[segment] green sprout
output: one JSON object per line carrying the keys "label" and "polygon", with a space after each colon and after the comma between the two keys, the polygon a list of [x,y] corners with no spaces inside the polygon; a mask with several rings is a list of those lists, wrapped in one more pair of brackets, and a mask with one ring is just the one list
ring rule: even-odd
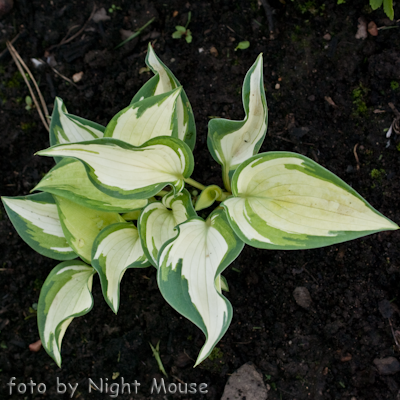
{"label": "green sprout", "polygon": [[33,104],[32,99],[30,96],[26,96],[25,99],[26,106],[25,107],[26,110],[29,111],[33,108]]}
{"label": "green sprout", "polygon": [[393,0],[370,0],[369,3],[372,9],[375,10],[382,6],[383,4],[383,8],[386,15],[392,20],[394,19],[394,13],[393,4]]}
{"label": "green sprout", "polygon": [[396,81],[391,81],[390,84],[391,89],[394,91],[398,89],[399,87],[399,83]]}
{"label": "green sprout", "polygon": [[191,43],[192,41],[192,35],[190,30],[188,29],[187,28],[191,20],[191,12],[189,11],[188,15],[188,19],[186,25],[184,26],[175,26],[176,31],[172,34],[172,38],[176,39],[180,39],[183,36],[185,36],[185,39],[187,43]]}
{"label": "green sprout", "polygon": [[160,341],[159,341],[154,349],[151,343],[149,343],[150,346],[152,350],[154,356],[156,360],[160,371],[167,377],[169,377],[168,376],[165,370],[159,353],[159,349]]}
{"label": "green sprout", "polygon": [[123,10],[122,9],[122,8],[118,6],[117,6],[114,4],[112,4],[112,5],[108,10],[109,13],[111,14],[117,11]]}
{"label": "green sprout", "polygon": [[144,25],[135,32],[130,36],[114,48],[116,49],[124,45],[136,37],[139,36],[142,31],[156,19],[154,17],[151,19]]}
{"label": "green sprout", "polygon": [[246,49],[250,46],[250,42],[248,41],[243,41],[239,42],[235,49],[236,52],[238,49],[242,50]]}

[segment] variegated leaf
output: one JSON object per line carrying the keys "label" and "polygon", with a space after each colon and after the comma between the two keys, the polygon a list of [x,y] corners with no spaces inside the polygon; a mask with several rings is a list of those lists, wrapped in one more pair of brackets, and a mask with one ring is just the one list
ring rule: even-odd
{"label": "variegated leaf", "polygon": [[92,140],[94,139],[103,137],[103,135],[105,128],[101,125],[74,115],[69,114],[61,98],[56,97],[54,105],[54,108],[51,119],[50,132],[50,144],[52,145],[69,143]]}
{"label": "variegated leaf", "polygon": [[270,152],[260,154],[249,159],[236,170],[232,180],[232,189],[234,197],[225,200],[222,204],[227,210],[230,222],[237,235],[246,243],[254,247],[273,249],[307,249],[325,246],[350,240],[384,230],[395,230],[400,227],[379,213],[348,185],[335,175],[308,158],[295,153],[281,152]]}
{"label": "variegated leaf", "polygon": [[68,242],[74,251],[86,262],[90,263],[92,247],[94,241],[99,232],[108,225],[120,222],[124,222],[123,218],[118,213],[112,212],[106,212],[85,207],[62,197],[54,196],[56,201],[62,228]]}
{"label": "variegated leaf", "polygon": [[116,139],[108,138],[99,139],[94,141],[55,146],[37,153],[38,155],[72,157],[81,160],[85,165],[89,178],[98,189],[111,196],[123,199],[147,199],[156,194],[167,185],[172,185],[178,193],[184,188],[184,179],[190,177],[194,165],[193,156],[187,145],[178,139],[170,137],[159,137],[150,140],[141,146],[136,147]]}
{"label": "variegated leaf", "polygon": [[197,215],[193,208],[190,195],[185,188],[182,192],[174,196],[173,192],[163,197],[162,202],[155,202],[148,205],[142,212],[138,224],[141,242],[144,251],[153,266],[157,267],[157,261],[159,252],[163,244],[172,238],[177,234],[175,227],[189,218]]}
{"label": "variegated leaf", "polygon": [[67,328],[74,318],[80,316],[87,314],[91,309],[93,305],[93,299],[91,294],[93,275],[95,271],[93,268],[78,260],[61,262],[53,269],[47,278],[42,287],[39,299],[37,313],[39,332],[42,344],[46,351],[54,360],[59,367],[61,367],[61,343]]}
{"label": "variegated leaf", "polygon": [[263,69],[262,54],[260,54],[255,62],[246,75],[243,85],[242,91],[243,103],[246,115],[244,121],[234,121],[217,118],[210,120],[208,127],[208,147],[213,157],[223,168],[223,178],[225,187],[230,190],[230,178],[234,170],[244,161],[258,152],[265,137],[267,126],[267,117],[268,111],[265,96],[263,81]]}
{"label": "variegated leaf", "polygon": [[206,337],[206,341],[197,358],[196,365],[202,362],[211,352],[228,328],[232,317],[232,307],[228,300],[220,293],[221,287],[217,289],[215,283],[216,278],[239,254],[243,247],[243,242],[239,240],[230,227],[223,210],[219,209],[212,213],[207,221],[197,218],[192,218],[178,226],[179,234],[161,249],[158,262],[159,266],[157,279],[161,293],[170,305],[201,329]]}
{"label": "variegated leaf", "polygon": [[32,191],[38,190],[64,197],[74,202],[90,208],[94,208],[102,211],[115,212],[121,213],[142,208],[148,204],[148,199],[122,199],[110,196],[100,190],[92,183],[88,177],[84,164],[78,160],[68,159],[64,159],[50,170],[46,175]]}
{"label": "variegated leaf", "polygon": [[46,193],[41,193],[22,197],[2,197],[3,204],[10,219],[15,228],[21,237],[32,249],[45,256],[58,260],[70,260],[76,258],[77,254],[73,250],[68,243],[64,235],[61,225],[55,201],[51,195]]}
{"label": "variegated leaf", "polygon": [[137,229],[133,224],[127,223],[116,223],[108,226],[100,232],[93,243],[92,256],[92,265],[99,274],[104,298],[114,312],[117,313],[120,302],[120,283],[127,268],[142,268],[150,265],[143,251],[140,241]]}
{"label": "variegated leaf", "polygon": [[147,98],[132,104],[115,115],[107,126],[104,136],[122,140],[135,146],[139,146],[146,142],[153,137],[166,136],[178,137],[178,122],[177,117],[176,104],[181,92],[181,86],[169,92]]}
{"label": "variegated leaf", "polygon": [[[156,75],[146,83],[132,99],[131,104],[135,103],[148,97],[165,93],[177,88],[181,86],[179,82],[172,73],[162,62],[155,53],[150,43],[149,45],[146,59],[146,63],[153,72]],[[191,106],[184,90],[181,91],[177,104],[178,132],[178,137],[187,143],[191,150],[194,148],[196,139],[196,130],[193,112]]]}

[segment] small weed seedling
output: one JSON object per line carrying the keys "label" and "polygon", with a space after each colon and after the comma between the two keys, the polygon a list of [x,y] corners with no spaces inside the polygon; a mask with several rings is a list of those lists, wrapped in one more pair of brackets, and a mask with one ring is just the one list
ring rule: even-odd
{"label": "small weed seedling", "polygon": [[188,19],[186,24],[183,28],[183,26],[175,26],[176,31],[172,34],[172,38],[176,39],[180,39],[183,36],[185,36],[185,39],[187,43],[191,43],[192,41],[192,36],[191,31],[187,28],[191,20],[191,12],[189,11],[188,15]]}
{"label": "small weed seedling", "polygon": [[246,49],[250,46],[250,42],[248,41],[241,41],[241,43],[240,41],[234,50],[237,51],[238,49],[242,50]]}
{"label": "small weed seedling", "polygon": [[[280,151],[258,153],[266,135],[268,117],[263,78],[263,63],[261,53],[245,76],[242,91],[245,120],[237,121],[215,118],[208,122],[208,147],[214,160],[221,165],[224,189],[211,183],[206,185],[191,178],[195,164],[192,152],[196,141],[194,117],[189,101],[179,82],[149,46],[145,64],[156,74],[136,94],[129,105],[113,117],[106,127],[68,113],[61,99],[56,98],[50,126],[50,147],[36,154],[54,158],[55,165],[32,190],[39,193],[18,197],[2,197],[10,221],[24,240],[39,253],[61,262],[50,272],[41,289],[37,310],[38,327],[43,347],[60,367],[61,363],[61,345],[64,334],[74,318],[88,313],[93,306],[92,289],[93,276],[98,273],[104,299],[116,314],[120,303],[120,283],[127,268],[144,268],[152,265],[157,271],[157,283],[163,297],[174,309],[202,330],[207,340],[198,355],[195,366],[212,354],[212,358],[223,353],[215,347],[227,330],[232,320],[232,306],[223,293],[229,288],[222,273],[239,255],[245,244],[256,248],[274,250],[305,250],[336,244],[385,230],[395,230],[399,227],[376,210],[352,188],[335,175],[307,157],[296,153]],[[196,213],[217,203],[205,220]],[[162,371],[158,345],[153,352]],[[186,185],[197,190],[195,203]]]}

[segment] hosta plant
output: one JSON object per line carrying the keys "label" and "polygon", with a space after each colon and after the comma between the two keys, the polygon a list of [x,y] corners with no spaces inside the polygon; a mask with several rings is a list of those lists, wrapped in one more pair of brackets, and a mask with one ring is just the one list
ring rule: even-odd
{"label": "hosta plant", "polygon": [[[264,90],[262,55],[259,56],[245,77],[242,94],[245,117],[242,122],[216,118],[209,122],[208,146],[213,158],[221,165],[224,189],[210,182],[207,187],[191,178],[194,166],[195,123],[189,100],[176,78],[149,47],[145,63],[155,74],[136,94],[129,105],[112,118],[106,127],[68,113],[61,99],[56,98],[50,126],[50,148],[39,151],[37,155],[55,158],[55,165],[32,191],[39,193],[18,197],[3,197],[3,202],[10,219],[21,236],[33,249],[46,256],[61,261],[50,273],[41,290],[38,306],[38,327],[43,346],[57,364],[61,365],[61,343],[67,328],[74,318],[88,313],[94,304],[91,293],[93,276],[98,273],[104,299],[113,311],[117,314],[120,301],[120,283],[127,268],[156,267],[159,290],[170,305],[202,330],[207,340],[197,356],[196,366],[206,358],[227,330],[232,318],[232,306],[222,292],[228,284],[221,274],[239,255],[245,244],[256,248],[293,250],[316,248],[346,241],[381,231],[398,229],[397,225],[382,215],[341,179],[305,156],[289,152],[258,153],[267,131],[267,107]],[[215,205],[204,220],[196,213]],[[193,200],[194,188],[201,191]]]}

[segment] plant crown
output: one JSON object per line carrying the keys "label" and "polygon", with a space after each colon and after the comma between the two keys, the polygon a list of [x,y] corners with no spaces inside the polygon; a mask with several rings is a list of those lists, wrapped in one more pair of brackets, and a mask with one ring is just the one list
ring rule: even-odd
{"label": "plant crown", "polygon": [[[161,61],[149,44],[146,63],[155,75],[136,93],[129,105],[112,118],[106,127],[68,113],[61,99],[56,98],[50,126],[50,148],[37,152],[42,156],[53,157],[56,163],[33,190],[38,193],[20,197],[2,197],[3,202],[10,219],[20,236],[37,252],[62,262],[53,269],[41,288],[37,312],[39,332],[43,346],[49,355],[61,366],[61,343],[67,328],[74,318],[88,313],[93,306],[92,283],[94,274],[98,273],[104,298],[112,310],[117,313],[120,301],[120,283],[127,268],[144,268],[151,265],[157,269],[157,282],[162,295],[169,304],[203,331],[206,341],[198,355],[195,366],[207,358],[229,327],[232,317],[232,306],[221,291],[229,289],[221,273],[238,257],[245,244],[261,249],[310,249],[346,241],[381,231],[398,229],[397,225],[382,215],[348,185],[335,175],[305,156],[289,152],[258,153],[267,131],[267,109],[263,81],[263,64],[261,53],[243,80],[242,98],[246,116],[242,122],[216,118],[209,121],[208,146],[214,160],[221,165],[224,189],[215,185],[205,186],[191,178],[194,166],[193,150],[196,139],[194,117],[188,98],[175,76]],[[196,212],[209,207],[216,202],[217,206],[204,221]],[[201,190],[194,203],[186,184]]]}

